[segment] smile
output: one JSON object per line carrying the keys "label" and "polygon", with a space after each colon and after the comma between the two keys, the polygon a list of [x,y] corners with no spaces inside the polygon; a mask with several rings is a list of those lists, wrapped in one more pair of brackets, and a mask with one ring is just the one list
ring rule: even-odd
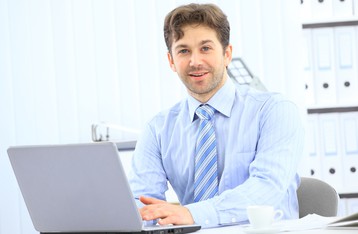
{"label": "smile", "polygon": [[207,74],[207,72],[203,72],[205,73],[192,73],[188,75],[195,77],[199,77],[203,76]]}

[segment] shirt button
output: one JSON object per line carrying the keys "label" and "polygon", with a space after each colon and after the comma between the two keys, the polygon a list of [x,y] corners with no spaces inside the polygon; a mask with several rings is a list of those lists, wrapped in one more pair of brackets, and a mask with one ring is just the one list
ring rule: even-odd
{"label": "shirt button", "polygon": [[205,224],[209,224],[209,220],[205,220]]}
{"label": "shirt button", "polygon": [[236,218],[232,218],[231,221],[233,223],[237,222],[236,221]]}

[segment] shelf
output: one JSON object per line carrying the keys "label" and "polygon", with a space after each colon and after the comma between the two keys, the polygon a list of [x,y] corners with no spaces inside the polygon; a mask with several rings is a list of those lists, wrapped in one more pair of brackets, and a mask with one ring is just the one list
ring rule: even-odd
{"label": "shelf", "polygon": [[334,113],[351,112],[358,112],[358,106],[349,106],[345,107],[327,107],[309,108],[307,109],[307,113],[310,114],[317,114],[330,113]]}
{"label": "shelf", "polygon": [[333,20],[331,19],[323,20],[307,21],[302,23],[302,28],[304,29],[313,28],[332,27],[350,26],[354,26],[358,25],[358,17],[349,17],[351,18],[346,18]]}
{"label": "shelf", "polygon": [[339,197],[342,198],[358,198],[358,193],[339,193]]}

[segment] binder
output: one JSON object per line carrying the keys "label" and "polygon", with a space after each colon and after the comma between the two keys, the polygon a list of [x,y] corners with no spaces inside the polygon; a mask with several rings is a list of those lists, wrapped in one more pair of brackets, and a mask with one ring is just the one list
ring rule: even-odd
{"label": "binder", "polygon": [[307,21],[311,20],[312,16],[311,2],[313,1],[310,0],[303,0],[301,1],[300,12],[300,16],[303,21]]}
{"label": "binder", "polygon": [[354,16],[358,16],[358,0],[353,0],[353,14]]}
{"label": "binder", "polygon": [[351,17],[353,14],[353,1],[351,0],[343,0],[345,1],[339,0],[333,0],[333,7],[332,5],[333,12],[333,16],[336,18],[344,18]]}
{"label": "binder", "polygon": [[302,48],[303,67],[304,69],[303,74],[305,85],[305,102],[307,107],[313,106],[316,104],[315,95],[315,90],[313,78],[313,67],[312,48],[311,29],[304,29],[303,32],[303,50]]}
{"label": "binder", "polygon": [[344,190],[341,192],[350,193],[356,193],[358,190],[358,112],[352,112],[348,113],[340,113],[340,128],[341,132],[340,133],[342,154],[343,174],[343,184]]}
{"label": "binder", "polygon": [[322,179],[322,165],[321,161],[320,150],[318,120],[318,114],[311,114],[307,116],[306,141],[307,152],[308,154],[303,161],[304,169],[304,174],[308,176],[309,177],[317,178],[318,179]]}
{"label": "binder", "polygon": [[320,114],[318,120],[319,124],[320,124],[319,128],[320,133],[319,136],[321,140],[321,145],[322,169],[322,179],[333,186],[337,191],[337,192],[341,192],[343,189],[343,181],[342,160],[340,150],[339,122],[339,113],[330,113],[328,114]]}
{"label": "binder", "polygon": [[351,199],[347,199],[347,204],[346,202],[347,208],[347,213],[350,214],[358,213],[358,198],[349,198]]}
{"label": "binder", "polygon": [[314,0],[311,2],[312,12],[312,19],[318,20],[319,19],[328,19],[332,17],[333,13],[332,0]]}
{"label": "binder", "polygon": [[348,211],[348,202],[346,202],[350,199],[344,198],[340,198],[338,205],[337,216],[340,217],[345,216],[349,214]]}
{"label": "binder", "polygon": [[347,27],[338,27],[334,28],[335,39],[336,69],[337,102],[339,105],[343,105],[358,104],[358,92],[357,61],[357,47],[356,45],[358,41],[356,37],[355,27],[345,26]]}
{"label": "binder", "polygon": [[314,64],[315,83],[314,85],[316,89],[315,91],[316,95],[315,97],[317,105],[322,106],[331,106],[336,104],[336,92],[334,60],[335,55],[334,52],[334,35],[333,28],[320,28],[316,29],[312,29],[312,40]]}

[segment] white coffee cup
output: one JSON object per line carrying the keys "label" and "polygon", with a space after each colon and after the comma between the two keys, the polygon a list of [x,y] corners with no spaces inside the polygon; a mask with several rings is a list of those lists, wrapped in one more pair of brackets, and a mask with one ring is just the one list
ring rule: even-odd
{"label": "white coffee cup", "polygon": [[272,206],[264,205],[262,206],[248,206],[247,209],[247,213],[250,224],[251,224],[252,228],[259,229],[267,228],[271,227],[272,223],[282,218],[283,214],[283,210],[275,210]]}

